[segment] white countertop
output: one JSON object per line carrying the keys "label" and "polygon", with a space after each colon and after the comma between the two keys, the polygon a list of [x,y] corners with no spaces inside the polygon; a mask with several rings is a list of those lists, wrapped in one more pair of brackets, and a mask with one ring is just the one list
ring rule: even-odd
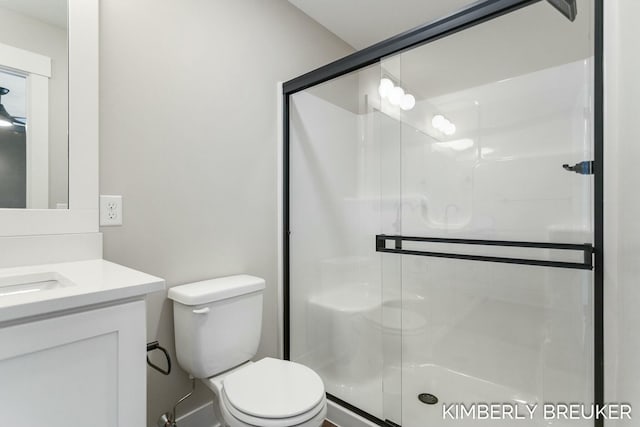
{"label": "white countertop", "polygon": [[101,259],[95,260],[17,267],[0,269],[0,279],[9,277],[35,273],[54,272],[69,280],[73,285],[37,292],[0,296],[0,323],[16,320],[21,318],[44,315],[60,311],[75,309],[85,306],[108,303],[117,300],[140,297],[152,292],[165,290],[165,280]]}

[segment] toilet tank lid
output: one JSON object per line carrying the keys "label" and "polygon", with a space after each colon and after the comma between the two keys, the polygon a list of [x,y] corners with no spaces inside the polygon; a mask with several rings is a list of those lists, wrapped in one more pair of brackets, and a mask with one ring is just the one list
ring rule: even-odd
{"label": "toilet tank lid", "polygon": [[168,298],[185,305],[199,305],[226,299],[263,290],[265,287],[265,283],[264,279],[258,277],[247,275],[237,275],[207,280],[171,287],[168,292]]}

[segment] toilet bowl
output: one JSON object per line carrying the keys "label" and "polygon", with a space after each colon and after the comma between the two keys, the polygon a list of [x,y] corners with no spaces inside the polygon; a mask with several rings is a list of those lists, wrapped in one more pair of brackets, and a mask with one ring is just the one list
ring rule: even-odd
{"label": "toilet bowl", "polygon": [[262,301],[265,284],[263,279],[246,275],[241,275],[203,281],[169,288],[168,298],[173,299],[176,352],[179,365],[193,377],[201,380],[215,395],[214,411],[224,427],[321,427],[326,414],[326,401],[324,385],[320,376],[311,369],[301,364],[267,357],[256,362],[249,361],[255,356],[260,339],[262,320]]}

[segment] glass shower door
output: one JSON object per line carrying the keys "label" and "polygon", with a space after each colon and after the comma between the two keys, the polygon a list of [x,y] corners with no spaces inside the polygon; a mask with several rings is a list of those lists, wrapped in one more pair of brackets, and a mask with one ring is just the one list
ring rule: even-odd
{"label": "glass shower door", "polygon": [[[594,298],[592,264],[594,186],[591,170],[593,155],[593,0],[578,0],[578,16],[573,23],[542,1],[385,58],[371,65],[309,87],[303,85],[287,94],[288,203],[285,294],[288,298],[287,326],[289,359],[308,365],[322,376],[329,398],[381,425],[411,427],[438,426],[588,426],[593,420],[543,419],[542,404],[592,403],[594,396]],[[477,418],[482,405],[501,404],[500,420]]]}
{"label": "glass shower door", "polygon": [[[382,171],[394,169],[385,163],[399,162],[399,175],[381,173],[382,187],[399,188],[395,228],[378,235],[377,250],[382,254],[383,288],[390,291],[381,302],[389,315],[381,339],[394,355],[384,367],[386,372],[400,371],[399,394],[385,394],[389,420],[405,427],[432,425],[515,425],[507,410],[496,420],[461,415],[459,409],[499,402],[526,416],[537,405],[529,419],[516,421],[518,426],[592,425],[592,420],[543,419],[543,403],[591,403],[593,399],[593,281],[591,267],[593,180],[589,167],[592,156],[593,97],[592,66],[592,1],[582,1],[577,21],[569,22],[542,2],[382,61],[383,73],[417,99],[414,108],[393,110],[389,97],[381,99],[381,110],[400,123],[400,141],[396,141],[399,158],[383,158]],[[394,336],[391,317],[395,316],[401,333]],[[509,40],[495,36],[509,33]]]}

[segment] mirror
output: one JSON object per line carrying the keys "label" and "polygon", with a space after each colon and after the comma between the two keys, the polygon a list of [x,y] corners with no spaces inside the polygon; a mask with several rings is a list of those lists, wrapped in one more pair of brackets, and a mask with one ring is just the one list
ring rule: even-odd
{"label": "mirror", "polygon": [[55,209],[67,209],[69,195],[68,164],[68,58],[68,6],[66,0],[0,0],[0,100],[0,208]]}

